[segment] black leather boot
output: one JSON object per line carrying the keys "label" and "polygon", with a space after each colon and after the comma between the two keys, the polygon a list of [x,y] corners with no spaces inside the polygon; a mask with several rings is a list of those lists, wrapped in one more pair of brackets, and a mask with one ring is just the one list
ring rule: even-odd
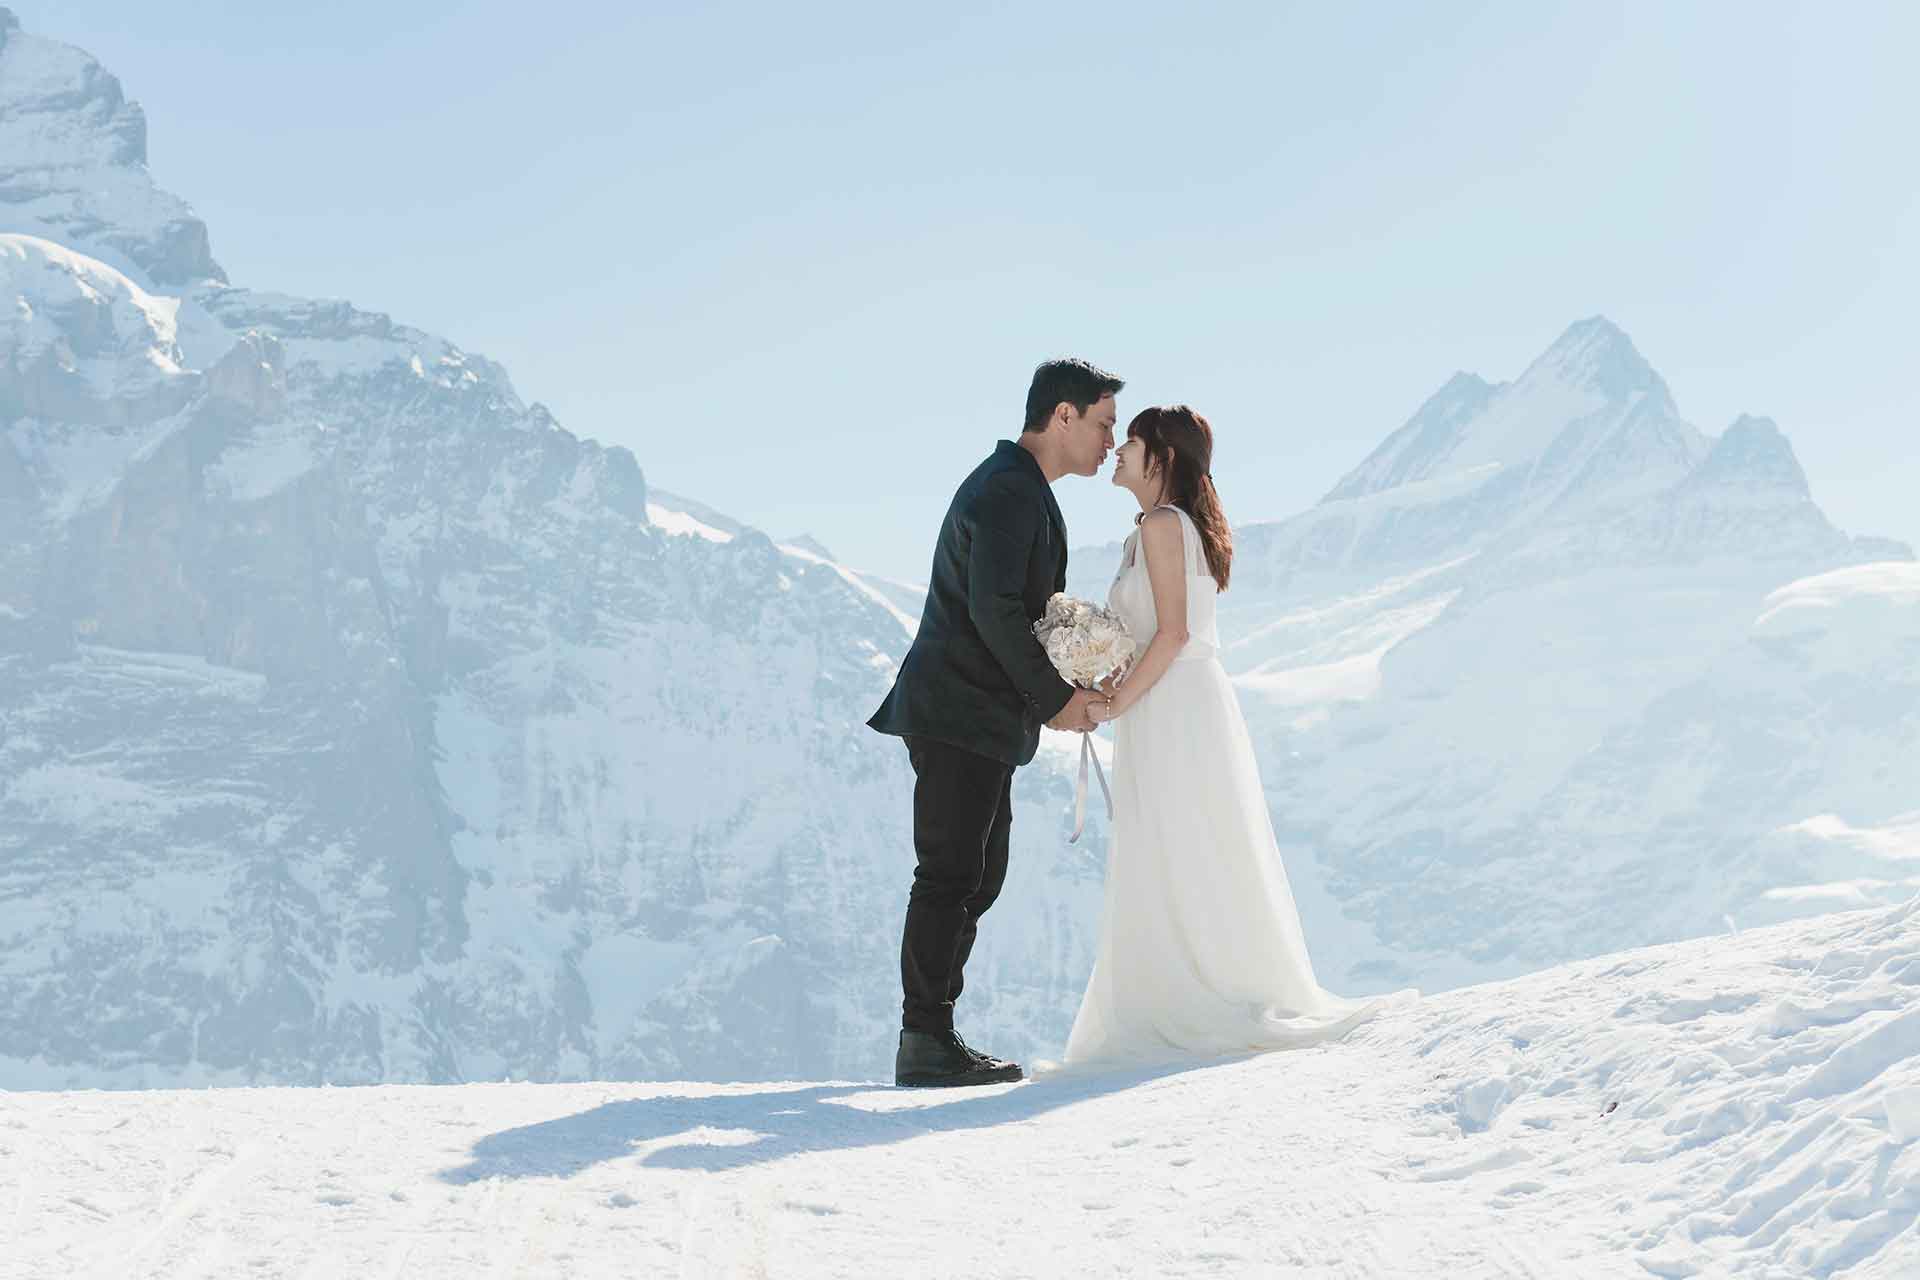
{"label": "black leather boot", "polygon": [[1025,1077],[1019,1065],[976,1055],[952,1031],[934,1032],[902,1030],[896,1057],[896,1085],[903,1087],[959,1087],[1018,1081]]}
{"label": "black leather boot", "polygon": [[957,1031],[953,1034],[955,1041],[971,1056],[978,1062],[992,1068],[1013,1068],[1016,1072],[1021,1069],[1014,1063],[1009,1060],[1004,1060],[980,1051],[967,1044]]}

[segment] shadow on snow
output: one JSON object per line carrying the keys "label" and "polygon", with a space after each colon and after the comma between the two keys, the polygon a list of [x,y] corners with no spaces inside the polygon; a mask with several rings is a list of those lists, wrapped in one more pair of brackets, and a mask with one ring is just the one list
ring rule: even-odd
{"label": "shadow on snow", "polygon": [[[468,1163],[439,1172],[440,1181],[460,1185],[495,1178],[570,1177],[598,1164],[631,1156],[637,1147],[684,1135],[688,1140],[650,1150],[638,1161],[644,1167],[722,1172],[811,1153],[883,1146],[928,1134],[989,1127],[1028,1120],[1051,1111],[1157,1079],[1234,1061],[1216,1059],[1086,1074],[1058,1074],[1013,1087],[899,1092],[880,1084],[779,1085],[748,1093],[699,1096],[673,1095],[613,1101],[573,1115],[503,1130],[476,1141]],[[700,1130],[747,1132],[756,1136],[737,1145],[717,1144],[691,1137]],[[846,1104],[846,1098],[874,1094],[896,1104],[877,1110]]]}

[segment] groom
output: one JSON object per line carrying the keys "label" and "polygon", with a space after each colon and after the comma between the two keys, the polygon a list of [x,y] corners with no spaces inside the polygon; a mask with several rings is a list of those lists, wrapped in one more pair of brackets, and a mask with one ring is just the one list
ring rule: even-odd
{"label": "groom", "polygon": [[980,917],[993,905],[1007,873],[1012,771],[1035,757],[1040,725],[1087,733],[1095,727],[1088,708],[1103,696],[1068,685],[1058,674],[1031,630],[1051,594],[1065,589],[1067,531],[1049,486],[1065,474],[1094,476],[1114,444],[1115,402],[1122,380],[1080,359],[1042,363],[1032,377],[1020,440],[1002,442],[959,486],[940,528],[920,627],[886,700],[868,723],[871,729],[903,737],[916,778],[913,806],[916,865],[902,943],[903,1025],[895,1062],[898,1086],[972,1085],[1023,1079],[1020,1066],[971,1050],[953,1030],[954,1009]]}

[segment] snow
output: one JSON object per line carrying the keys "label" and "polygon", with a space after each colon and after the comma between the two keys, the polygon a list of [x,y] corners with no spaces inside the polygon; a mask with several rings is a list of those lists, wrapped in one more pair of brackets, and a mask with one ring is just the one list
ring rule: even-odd
{"label": "snow", "polygon": [[1334,530],[1341,542],[1350,546],[1360,545],[1371,530],[1383,526],[1405,513],[1448,502],[1468,499],[1503,472],[1503,462],[1489,461],[1394,485],[1388,488],[1347,497],[1330,498],[1282,523],[1295,538],[1304,540],[1323,535],[1322,530]]}
{"label": "snow", "polygon": [[1448,471],[1467,472],[1490,465],[1515,466],[1524,464],[1543,453],[1566,424],[1606,407],[1606,398],[1591,389],[1566,386],[1557,380],[1524,378],[1495,396],[1487,413],[1473,423],[1473,429],[1447,457]]}
{"label": "snow", "polygon": [[1142,1071],[1042,1073],[1027,1084],[961,1091],[898,1091],[877,1083],[478,1085],[0,1095],[0,1145],[11,1182],[10,1274],[227,1275],[985,1275],[1710,1276],[1900,1278],[1920,1270],[1920,898],[1895,909],[1843,914],[1595,959],[1398,1007],[1336,1046]]}
{"label": "snow", "polygon": [[[1514,382],[1491,384],[1471,374],[1457,374],[1335,488],[1314,514],[1319,521],[1379,508],[1376,500],[1401,489],[1393,507],[1429,504],[1500,480],[1512,498],[1540,486],[1544,495],[1568,485],[1595,487],[1583,497],[1617,499],[1658,490],[1707,453],[1707,440],[1679,418],[1666,385],[1619,328],[1600,315],[1575,323]],[[1627,466],[1607,465],[1602,457],[1632,438],[1637,441],[1611,460]]]}
{"label": "snow", "polygon": [[1901,815],[1879,827],[1856,827],[1837,815],[1821,814],[1785,828],[1786,832],[1840,844],[1890,863],[1920,863],[1920,811]]}
{"label": "snow", "polygon": [[[850,587],[885,611],[899,625],[909,642],[917,631],[920,606],[925,596],[924,586],[899,582],[847,567],[814,539],[804,536],[776,544],[781,553],[805,564],[826,566]],[[749,526],[706,505],[655,488],[645,509],[650,523],[671,535],[696,537],[718,543],[730,542]],[[876,655],[876,663],[891,666],[891,662]]]}
{"label": "snow", "polygon": [[[1388,652],[1441,617],[1459,593],[1451,590],[1398,608],[1382,609],[1362,620],[1360,625],[1340,629],[1329,639],[1317,639],[1314,648],[1283,654],[1234,677],[1235,685],[1260,694],[1275,706],[1314,708],[1292,720],[1291,727],[1306,730],[1326,718],[1328,703],[1364,701],[1377,693],[1382,685],[1381,663]],[[1304,655],[1359,644],[1370,646],[1330,661],[1301,662]],[[1290,620],[1311,632],[1320,618],[1295,614]]]}
{"label": "snow", "polygon": [[320,457],[315,448],[317,431],[310,425],[285,422],[259,429],[250,439],[229,446],[207,470],[207,478],[232,501],[253,501],[275,493],[319,465]]}
{"label": "snow", "polygon": [[808,563],[825,565],[830,568],[859,593],[874,602],[899,624],[909,640],[917,631],[919,617],[909,613],[896,604],[893,597],[869,583],[864,576],[808,548],[793,544],[780,544],[779,549],[784,553]]}
{"label": "snow", "polygon": [[698,949],[686,943],[660,941],[626,934],[611,934],[597,939],[582,956],[578,965],[589,990],[594,993],[594,1021],[597,1032],[614,1043],[626,1035],[651,1001],[685,979],[692,972],[699,957]]}
{"label": "snow", "polygon": [[146,421],[176,409],[194,389],[179,342],[181,299],[152,295],[110,265],[30,234],[0,234],[0,295],[12,300],[0,315],[0,367],[5,367],[28,416],[48,414],[92,425],[124,425],[127,420]]}
{"label": "snow", "polygon": [[1889,1088],[1883,1099],[1883,1107],[1887,1118],[1890,1138],[1897,1143],[1909,1143],[1920,1137],[1920,1089],[1910,1088]]}
{"label": "snow", "polygon": [[1484,413],[1472,419],[1444,461],[1449,468],[1464,469],[1495,462],[1510,466],[1537,461],[1569,437],[1568,427],[1581,428],[1598,415],[1625,419],[1644,399],[1651,398],[1671,414],[1668,390],[1623,332],[1603,317],[1597,316],[1575,323],[1514,382],[1496,388]]}
{"label": "snow", "polygon": [[30,420],[13,422],[0,435],[0,439],[12,445],[47,497],[47,515],[54,520],[66,520],[108,499],[131,463],[154,448],[182,425],[185,419],[175,416],[115,433]]}
{"label": "snow", "polygon": [[[56,342],[64,337],[60,324],[41,314],[46,303],[69,304],[77,301],[104,304],[115,309],[116,330],[140,332],[151,345],[137,354],[169,371],[177,371],[178,364],[165,349],[176,341],[179,299],[151,295],[115,268],[43,237],[0,232],[0,289],[21,295],[9,318],[17,325],[25,323],[40,344]],[[13,348],[20,358],[36,354],[36,347]]]}
{"label": "snow", "polygon": [[1804,648],[1823,670],[1845,670],[1867,660],[1886,657],[1910,661],[1920,653],[1920,562],[1883,562],[1855,566],[1791,582],[1768,595],[1751,631],[1756,638]]}
{"label": "snow", "polygon": [[722,543],[731,541],[734,535],[706,524],[687,514],[667,508],[656,503],[649,503],[646,508],[649,521],[670,534],[686,536],[695,536]]}
{"label": "snow", "polygon": [[132,825],[154,823],[178,810],[178,802],[165,789],[112,773],[103,767],[78,764],[51,764],[29,769],[8,780],[3,794],[10,804],[17,804],[42,821],[82,825],[110,822]]}

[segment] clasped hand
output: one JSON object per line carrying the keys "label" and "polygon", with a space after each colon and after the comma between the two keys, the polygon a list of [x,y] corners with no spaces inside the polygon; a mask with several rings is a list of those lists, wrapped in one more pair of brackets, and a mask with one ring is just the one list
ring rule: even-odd
{"label": "clasped hand", "polygon": [[1048,724],[1049,728],[1062,731],[1091,732],[1099,722],[1093,715],[1093,708],[1106,709],[1107,698],[1095,690],[1076,688],[1068,702]]}
{"label": "clasped hand", "polygon": [[1116,672],[1098,683],[1095,689],[1076,689],[1071,699],[1056,717],[1047,726],[1062,731],[1091,732],[1100,724],[1110,721],[1116,713],[1113,704],[1123,672]]}

